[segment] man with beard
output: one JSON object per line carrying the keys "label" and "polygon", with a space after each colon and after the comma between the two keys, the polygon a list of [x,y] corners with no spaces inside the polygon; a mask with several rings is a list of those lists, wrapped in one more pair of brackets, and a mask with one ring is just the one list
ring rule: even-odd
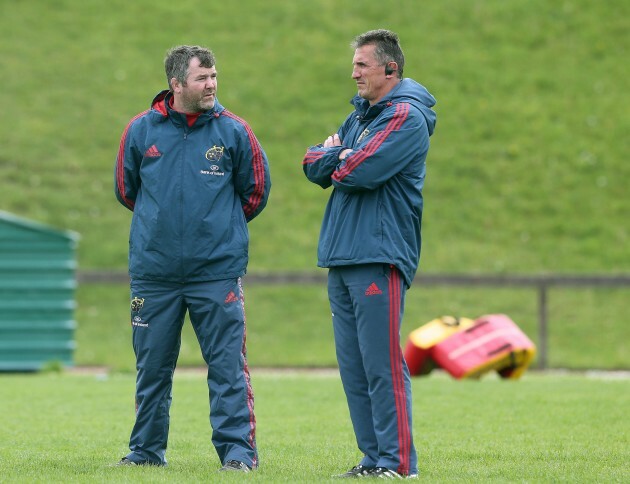
{"label": "man with beard", "polygon": [[223,107],[217,100],[217,72],[213,53],[205,47],[183,45],[170,49],[164,61],[169,90],[162,91],[153,100],[150,109],[134,117],[123,132],[115,167],[115,191],[118,201],[133,212],[129,241],[129,270],[131,282],[131,319],[133,346],[136,358],[136,421],[130,436],[129,452],[118,465],[165,465],[173,376],[180,348],[182,326],[187,312],[208,367],[207,380],[210,397],[212,441],[225,470],[248,472],[258,466],[253,395],[246,356],[246,336],[243,289],[241,279],[247,268],[249,239],[247,223],[256,217],[266,205],[271,185],[267,157],[249,125],[243,120]]}

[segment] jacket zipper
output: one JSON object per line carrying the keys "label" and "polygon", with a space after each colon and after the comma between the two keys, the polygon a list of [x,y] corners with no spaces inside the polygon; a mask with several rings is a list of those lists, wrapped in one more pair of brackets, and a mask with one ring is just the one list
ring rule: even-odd
{"label": "jacket zipper", "polygon": [[[180,192],[179,194],[180,204],[179,208],[180,212],[180,245],[179,243],[180,251],[180,273],[185,279],[184,254],[184,180],[184,172],[187,147],[185,143],[182,152],[182,158],[180,161]],[[186,141],[188,136],[187,128],[184,126],[183,140]]]}

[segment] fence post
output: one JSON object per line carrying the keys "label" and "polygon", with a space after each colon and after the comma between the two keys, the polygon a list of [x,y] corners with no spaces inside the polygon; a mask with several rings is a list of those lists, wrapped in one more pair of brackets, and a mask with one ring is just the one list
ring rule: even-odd
{"label": "fence post", "polygon": [[546,369],[547,365],[547,350],[548,346],[547,341],[547,331],[548,327],[547,316],[547,287],[545,283],[541,283],[538,287],[538,344],[539,348],[538,363],[538,369]]}

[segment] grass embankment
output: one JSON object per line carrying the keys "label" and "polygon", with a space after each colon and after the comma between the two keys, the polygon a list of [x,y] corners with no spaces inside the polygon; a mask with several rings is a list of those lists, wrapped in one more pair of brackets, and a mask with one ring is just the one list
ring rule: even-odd
{"label": "grass embankment", "polygon": [[[5,2],[0,8],[0,29],[7,42],[0,43],[0,65],[8,75],[4,87],[0,175],[4,185],[0,209],[82,234],[78,252],[80,268],[125,269],[130,214],[113,197],[113,166],[121,133],[131,117],[147,108],[153,95],[166,85],[161,63],[166,49],[178,43],[208,44],[216,53],[220,75],[219,100],[249,122],[269,155],[274,183],[267,210],[251,224],[251,271],[314,270],[319,227],[328,193],[307,182],[301,171],[304,149],[335,131],[349,110],[348,99],[354,94],[349,43],[354,34],[380,26],[398,31],[406,54],[405,75],[424,83],[437,98],[438,124],[428,159],[421,270],[427,272],[487,273],[596,272],[630,272],[627,186],[630,119],[627,115],[630,90],[625,64],[630,40],[627,34],[630,3],[620,0],[603,2],[485,1],[419,2],[404,0],[387,9],[380,1],[228,2],[206,6],[190,0],[175,3],[149,0],[100,2],[53,1]],[[328,310],[319,288],[248,288],[252,360],[264,364],[331,362],[331,349],[320,340],[328,329]],[[551,294],[550,365],[628,367],[625,299],[616,292],[554,290]],[[535,339],[535,296],[528,292],[419,289],[411,291],[406,330],[443,314],[476,315],[497,311],[506,312]],[[78,363],[108,363],[125,341],[127,299],[93,285],[79,288]],[[289,340],[304,352],[300,355],[283,345]],[[195,348],[181,356],[187,362],[197,354]]]}

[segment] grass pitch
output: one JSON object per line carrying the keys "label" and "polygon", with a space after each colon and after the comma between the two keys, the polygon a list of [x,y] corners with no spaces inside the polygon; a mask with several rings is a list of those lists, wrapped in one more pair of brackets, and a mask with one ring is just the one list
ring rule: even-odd
{"label": "grass pitch", "polygon": [[[256,397],[257,437],[261,461],[260,470],[246,476],[218,475],[219,462],[211,444],[205,374],[176,371],[167,468],[119,468],[111,466],[127,452],[127,442],[134,415],[134,376],[119,374],[86,375],[66,374],[6,375],[0,376],[0,481],[7,482],[185,482],[249,480],[259,482],[322,482],[357,463],[361,455],[356,448],[341,385],[336,373],[272,373],[253,370],[252,377]],[[441,373],[413,380],[415,443],[419,453],[420,479],[429,482],[626,482],[630,479],[628,438],[630,427],[624,411],[630,404],[628,380],[585,375],[543,375],[529,372],[519,381],[504,381],[490,375],[480,381],[456,381]]]}

